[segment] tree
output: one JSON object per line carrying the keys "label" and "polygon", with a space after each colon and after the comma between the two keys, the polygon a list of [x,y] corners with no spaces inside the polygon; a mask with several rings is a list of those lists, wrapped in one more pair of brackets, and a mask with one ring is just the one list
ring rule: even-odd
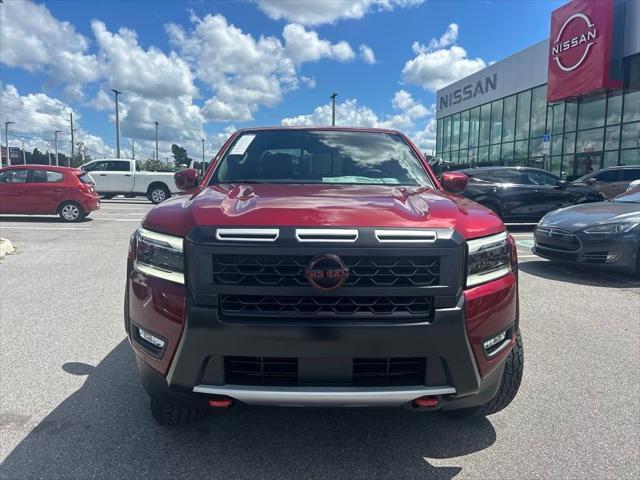
{"label": "tree", "polygon": [[140,165],[141,170],[148,171],[159,171],[167,167],[161,161],[150,158],[147,158],[147,159],[141,162]]}
{"label": "tree", "polygon": [[188,165],[190,164],[191,160],[188,156],[186,149],[176,144],[172,144],[171,148],[172,152],[175,162],[175,164],[179,164]]}

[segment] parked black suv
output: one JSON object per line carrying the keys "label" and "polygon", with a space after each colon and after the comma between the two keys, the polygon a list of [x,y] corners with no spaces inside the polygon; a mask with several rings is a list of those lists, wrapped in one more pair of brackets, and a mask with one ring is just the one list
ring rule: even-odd
{"label": "parked black suv", "polygon": [[562,180],[558,177],[544,170],[525,167],[480,167],[461,170],[459,171],[471,177],[463,195],[489,208],[495,212],[505,221],[519,222],[537,221],[548,212],[571,205],[604,200],[604,196],[596,190],[586,185],[576,185]]}

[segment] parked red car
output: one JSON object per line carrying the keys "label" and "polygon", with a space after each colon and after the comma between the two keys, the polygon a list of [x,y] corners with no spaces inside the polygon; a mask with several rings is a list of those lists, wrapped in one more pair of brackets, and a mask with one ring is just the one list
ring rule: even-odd
{"label": "parked red car", "polygon": [[63,221],[72,222],[81,220],[92,211],[100,208],[99,195],[95,189],[93,180],[89,174],[81,170],[73,168],[44,165],[19,165],[0,168],[0,214],[7,214],[50,215],[58,214]]}

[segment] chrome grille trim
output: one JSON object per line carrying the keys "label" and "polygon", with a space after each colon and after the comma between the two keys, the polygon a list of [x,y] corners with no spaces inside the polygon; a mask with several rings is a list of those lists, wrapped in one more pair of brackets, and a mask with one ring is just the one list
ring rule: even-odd
{"label": "chrome grille trim", "polygon": [[263,228],[255,229],[237,229],[225,228],[216,230],[216,239],[220,241],[254,242],[275,242],[279,236],[279,229],[261,229]]}
{"label": "chrome grille trim", "polygon": [[296,229],[295,235],[298,242],[337,242],[350,243],[358,241],[359,233],[357,229]]}
{"label": "chrome grille trim", "polygon": [[437,234],[435,231],[427,230],[375,230],[375,236],[379,243],[434,243],[437,239]]}

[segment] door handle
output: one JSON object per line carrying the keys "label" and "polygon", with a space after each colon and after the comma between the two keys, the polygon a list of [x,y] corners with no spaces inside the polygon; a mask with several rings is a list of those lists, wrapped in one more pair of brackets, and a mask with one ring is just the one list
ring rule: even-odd
{"label": "door handle", "polygon": [[56,192],[61,192],[64,190],[61,188],[57,188],[53,190]]}
{"label": "door handle", "polygon": [[99,174],[99,176],[107,176],[107,174]]}
{"label": "door handle", "polygon": [[125,177],[131,177],[131,174],[124,174]]}

